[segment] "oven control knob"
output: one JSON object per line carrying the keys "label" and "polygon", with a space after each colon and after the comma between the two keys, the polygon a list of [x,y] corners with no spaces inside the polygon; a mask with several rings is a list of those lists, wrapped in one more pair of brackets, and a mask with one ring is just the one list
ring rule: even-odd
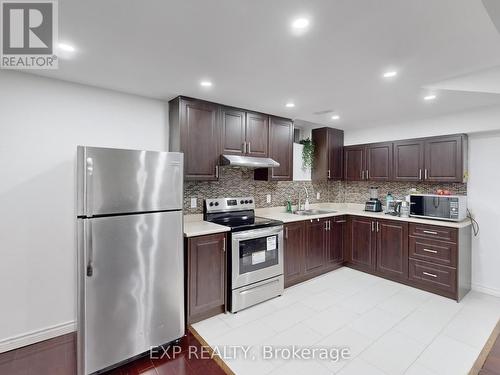
{"label": "oven control knob", "polygon": [[211,207],[215,204],[212,202],[210,202],[209,205]]}
{"label": "oven control knob", "polygon": [[215,206],[218,206],[219,204],[219,202],[215,202]]}
{"label": "oven control knob", "polygon": [[248,204],[250,202],[247,200],[245,200],[245,204]]}
{"label": "oven control knob", "polygon": [[252,200],[247,201],[251,204],[252,202],[253,204],[253,200]]}
{"label": "oven control knob", "polygon": [[244,204],[245,203],[243,199],[242,201],[241,199],[240,204]]}

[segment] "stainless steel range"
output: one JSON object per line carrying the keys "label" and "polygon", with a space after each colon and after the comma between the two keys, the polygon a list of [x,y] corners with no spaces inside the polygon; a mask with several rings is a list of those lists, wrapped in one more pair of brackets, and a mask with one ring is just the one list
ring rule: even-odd
{"label": "stainless steel range", "polygon": [[227,261],[228,273],[228,301],[229,311],[234,313],[238,311],[282,294],[284,289],[283,266],[283,222],[254,216],[255,205],[253,197],[244,197],[242,198],[232,198],[206,199],[204,206],[204,220],[231,227]]}

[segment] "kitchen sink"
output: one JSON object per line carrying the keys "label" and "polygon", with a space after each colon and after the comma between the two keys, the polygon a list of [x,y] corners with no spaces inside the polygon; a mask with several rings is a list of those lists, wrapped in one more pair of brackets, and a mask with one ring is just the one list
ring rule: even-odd
{"label": "kitchen sink", "polygon": [[310,209],[308,210],[297,210],[293,212],[293,214],[306,216],[317,215],[325,214],[336,213],[336,211],[332,210],[311,209]]}

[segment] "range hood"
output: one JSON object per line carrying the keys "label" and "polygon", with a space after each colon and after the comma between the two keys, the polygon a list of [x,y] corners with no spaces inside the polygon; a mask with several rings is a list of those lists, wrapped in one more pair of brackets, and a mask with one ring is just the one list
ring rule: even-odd
{"label": "range hood", "polygon": [[274,160],[270,158],[255,157],[234,155],[222,155],[222,165],[233,167],[263,168],[279,167],[281,165]]}

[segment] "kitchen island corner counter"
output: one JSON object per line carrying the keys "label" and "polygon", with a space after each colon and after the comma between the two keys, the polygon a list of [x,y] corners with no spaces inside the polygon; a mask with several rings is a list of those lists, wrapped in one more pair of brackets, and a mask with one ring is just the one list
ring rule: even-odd
{"label": "kitchen island corner counter", "polygon": [[222,233],[230,231],[229,227],[209,222],[203,220],[203,216],[200,214],[196,214],[192,215],[184,215],[184,236],[185,238],[200,236],[212,234]]}

